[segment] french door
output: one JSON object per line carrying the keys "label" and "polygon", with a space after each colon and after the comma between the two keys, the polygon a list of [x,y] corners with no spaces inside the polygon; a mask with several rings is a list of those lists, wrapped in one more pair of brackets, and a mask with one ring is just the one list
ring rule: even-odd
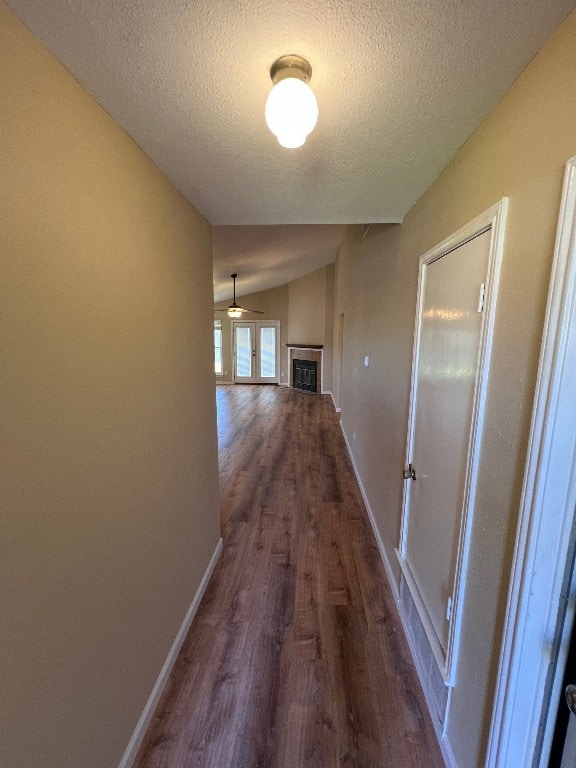
{"label": "french door", "polygon": [[279,333],[279,321],[266,321],[244,322],[233,322],[234,378],[234,383],[278,383]]}

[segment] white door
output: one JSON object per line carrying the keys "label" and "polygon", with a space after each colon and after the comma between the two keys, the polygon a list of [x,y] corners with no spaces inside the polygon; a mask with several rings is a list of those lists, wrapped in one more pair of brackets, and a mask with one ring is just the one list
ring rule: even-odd
{"label": "white door", "polygon": [[[454,639],[453,624],[458,596],[458,584],[467,545],[466,511],[471,503],[472,472],[478,444],[479,406],[487,377],[488,339],[494,310],[499,256],[501,249],[492,229],[483,228],[477,236],[459,240],[455,247],[435,251],[422,258],[419,292],[419,301],[411,401],[402,533],[399,555],[402,568],[433,651],[446,681],[452,684]],[[485,313],[485,299],[490,298],[489,319]]]}
{"label": "white door", "polygon": [[234,342],[234,383],[278,383],[279,322],[275,321],[258,321],[256,322],[234,322],[233,326]]}

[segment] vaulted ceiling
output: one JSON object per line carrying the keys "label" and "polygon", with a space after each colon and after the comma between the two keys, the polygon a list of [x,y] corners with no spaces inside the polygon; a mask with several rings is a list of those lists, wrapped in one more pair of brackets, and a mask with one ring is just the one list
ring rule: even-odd
{"label": "vaulted ceiling", "polygon": [[[9,5],[215,227],[215,285],[219,299],[231,294],[224,287],[232,270],[246,278],[245,291],[281,283],[285,275],[325,261],[327,246],[334,249],[341,227],[319,229],[316,253],[310,228],[275,226],[261,233],[259,225],[340,225],[344,223],[399,222],[512,83],[573,6],[573,0],[326,0],[273,3],[255,0],[8,0]],[[318,125],[301,149],[283,150],[264,124],[264,105],[271,86],[269,67],[279,55],[299,53],[313,64],[311,84],[320,106]],[[243,235],[229,225],[250,225]],[[289,252],[294,255],[294,269],[286,269]],[[236,241],[240,244],[237,257],[229,251]]]}

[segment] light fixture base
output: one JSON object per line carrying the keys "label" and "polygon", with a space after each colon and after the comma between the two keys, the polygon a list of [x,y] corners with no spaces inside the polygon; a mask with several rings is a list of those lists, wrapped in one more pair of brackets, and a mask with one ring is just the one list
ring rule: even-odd
{"label": "light fixture base", "polygon": [[286,78],[293,77],[308,83],[312,75],[312,68],[309,62],[301,56],[292,54],[279,57],[272,65],[270,69],[270,77],[275,85]]}

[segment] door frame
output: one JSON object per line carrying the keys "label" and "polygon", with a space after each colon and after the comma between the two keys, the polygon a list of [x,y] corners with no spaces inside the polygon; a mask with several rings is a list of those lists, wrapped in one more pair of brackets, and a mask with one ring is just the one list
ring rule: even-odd
{"label": "door frame", "polygon": [[424,605],[406,559],[411,482],[404,482],[404,488],[400,540],[396,553],[404,576],[444,681],[449,687],[454,685],[465,592],[467,564],[470,547],[474,501],[479,462],[481,441],[499,278],[503,249],[505,224],[509,198],[504,198],[429,251],[420,257],[416,316],[406,454],[406,467],[412,461],[417,400],[417,376],[419,360],[423,306],[427,267],[435,261],[487,231],[491,231],[478,364],[478,370],[474,396],[464,495],[464,500],[452,599],[452,614],[446,654],[442,648]]}
{"label": "door frame", "polygon": [[[280,321],[276,320],[234,320],[231,325],[232,339],[232,379],[234,383],[260,383],[280,384]],[[235,330],[237,326],[244,327],[247,325],[252,325],[254,330],[253,343],[253,374],[251,382],[243,381],[237,382],[236,377],[236,346],[235,341],[236,335]],[[262,379],[258,373],[258,367],[259,357],[258,352],[260,347],[259,334],[260,327],[276,327],[276,345],[275,354],[276,376],[273,382],[268,378]]]}
{"label": "door frame", "polygon": [[556,712],[549,713],[550,702],[560,693],[561,670],[565,664],[570,616],[574,610],[574,596],[567,587],[571,536],[575,520],[576,492],[576,420],[562,419],[567,407],[573,407],[576,378],[576,160],[574,156],[566,165],[533,412],[511,578],[486,763],[486,768],[542,768],[547,764],[551,735]]}

